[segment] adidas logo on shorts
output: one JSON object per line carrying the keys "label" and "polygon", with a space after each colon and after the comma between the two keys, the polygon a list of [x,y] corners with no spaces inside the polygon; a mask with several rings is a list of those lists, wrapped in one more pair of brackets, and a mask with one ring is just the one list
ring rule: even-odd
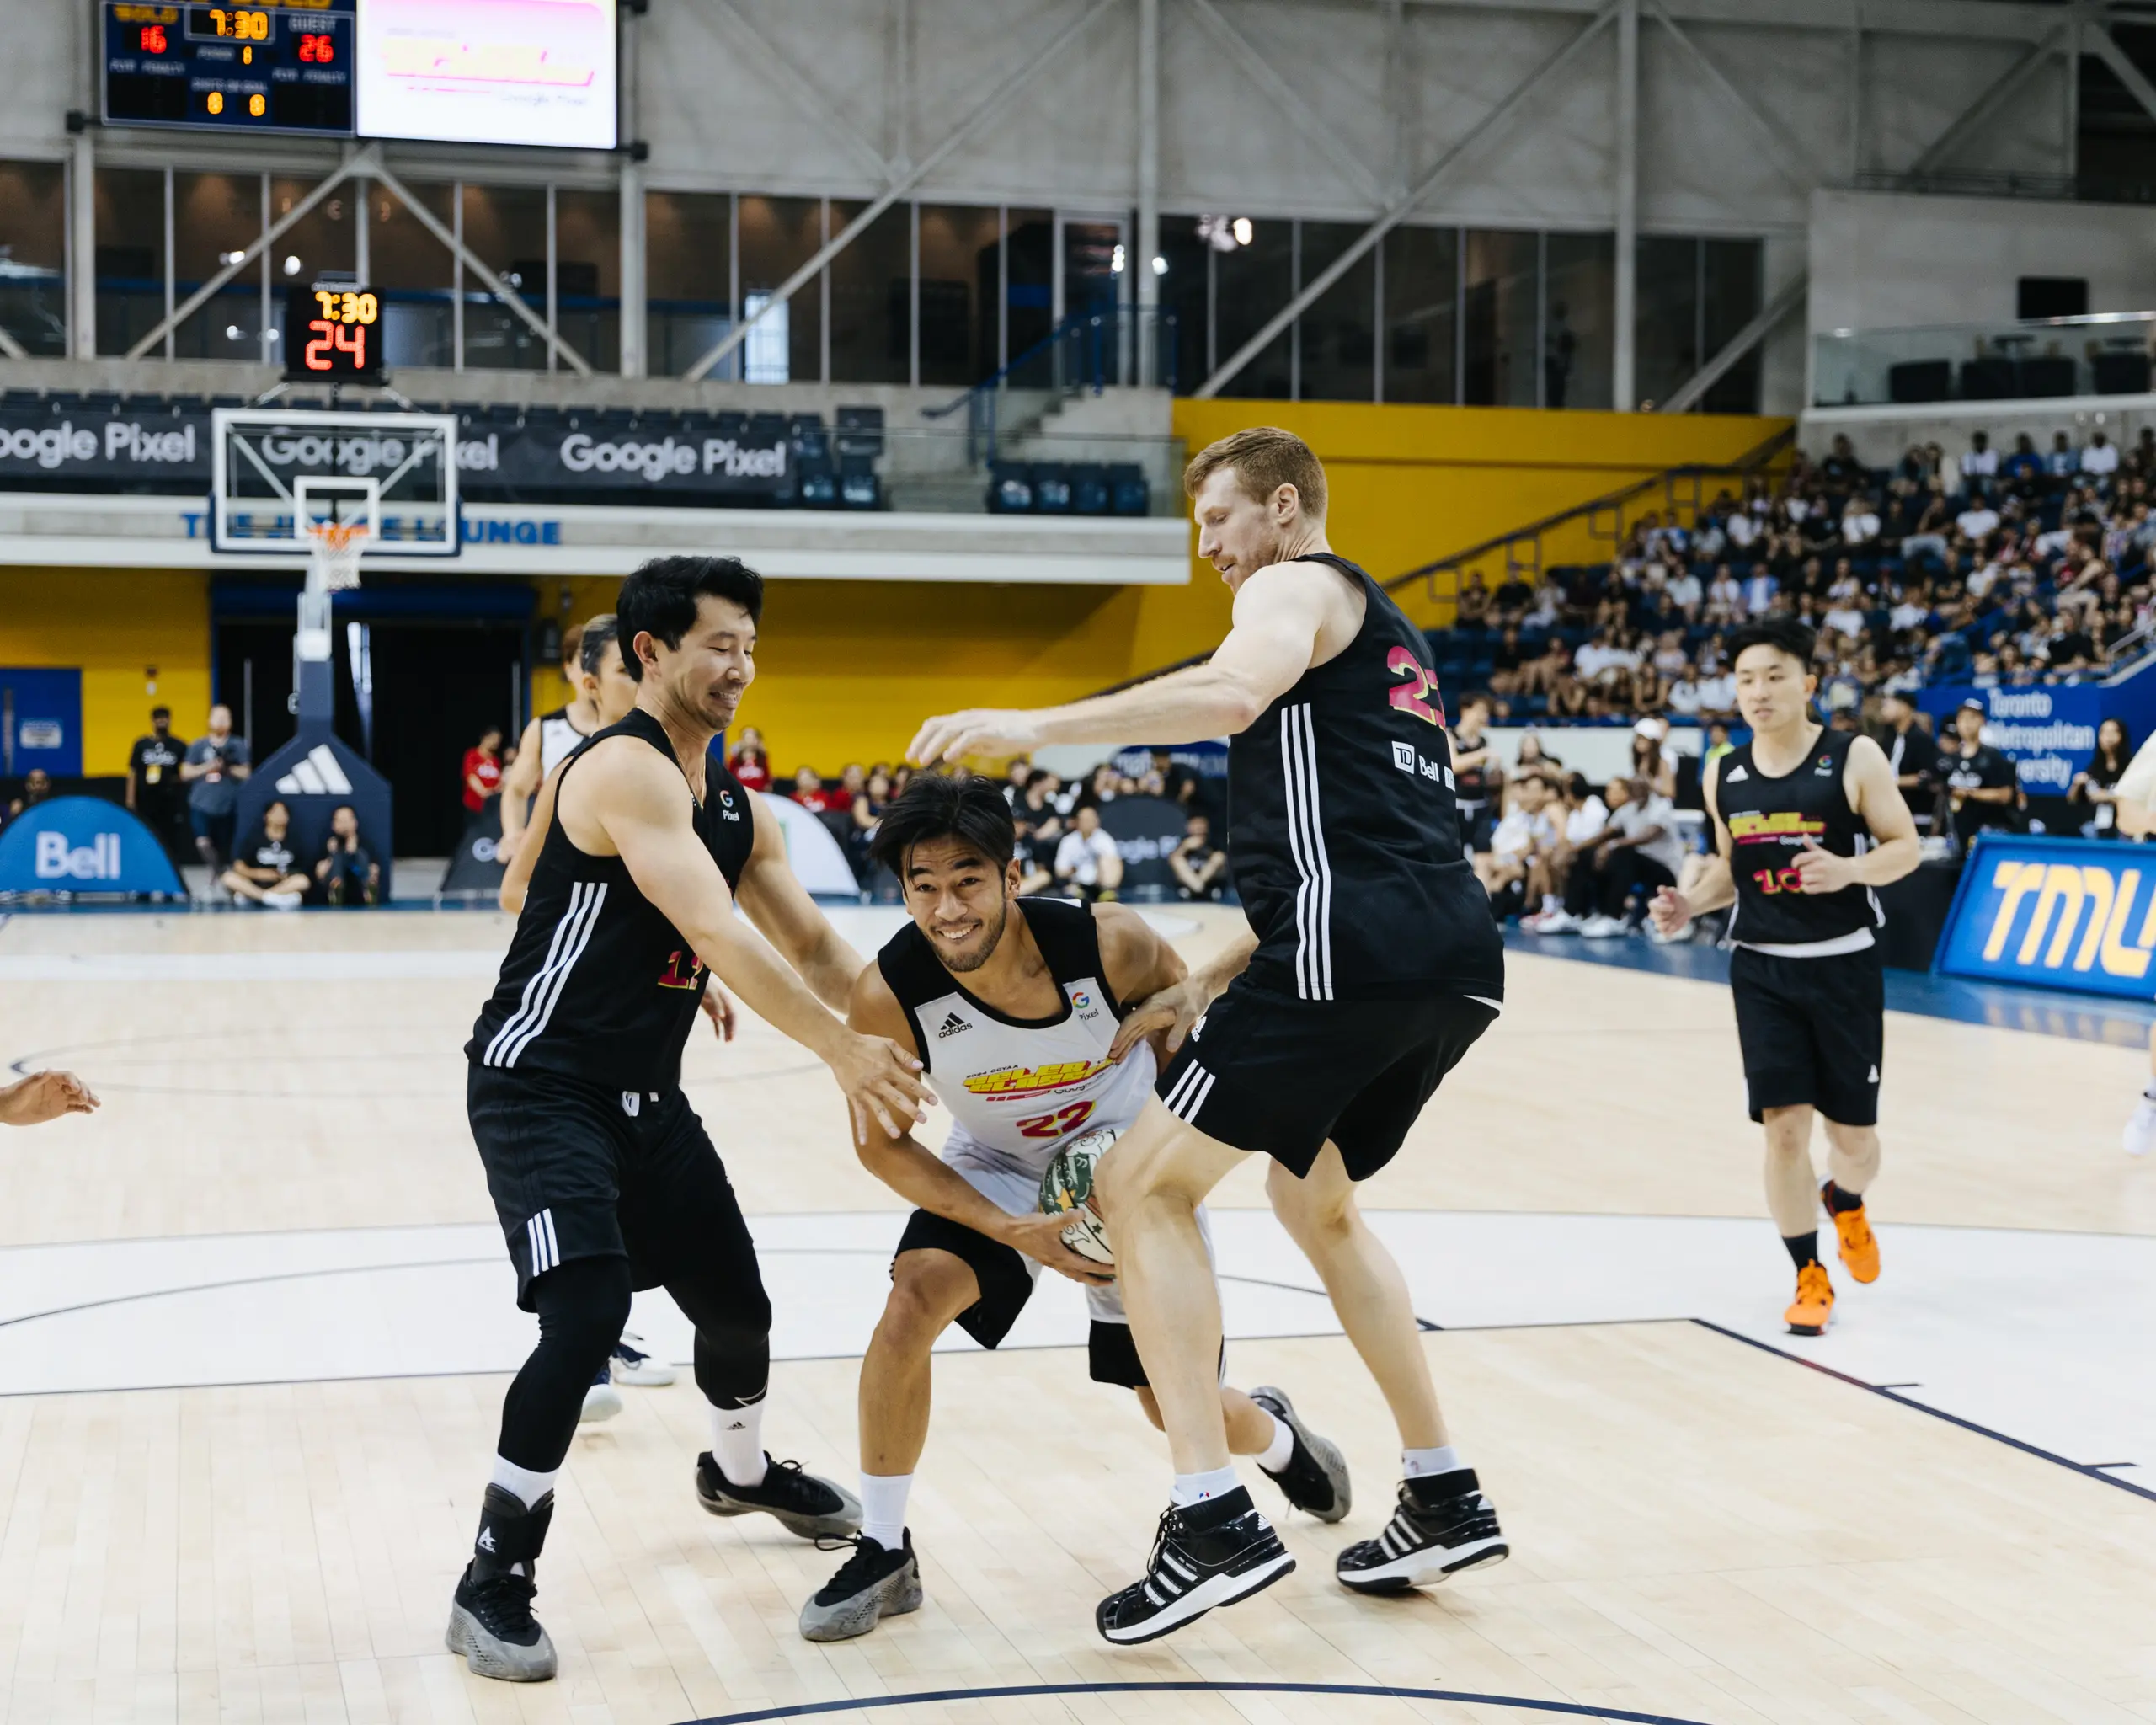
{"label": "adidas logo on shorts", "polygon": [[953,1012],[948,1015],[937,1033],[938,1039],[944,1039],[969,1030],[971,1027],[968,1021]]}

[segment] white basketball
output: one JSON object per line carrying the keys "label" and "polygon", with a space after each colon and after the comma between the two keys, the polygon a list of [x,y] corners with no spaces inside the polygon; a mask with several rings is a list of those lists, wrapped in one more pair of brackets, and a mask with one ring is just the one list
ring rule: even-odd
{"label": "white basketball", "polygon": [[1095,1164],[1120,1135],[1115,1129],[1102,1129],[1081,1135],[1059,1149],[1043,1173],[1040,1188],[1040,1208],[1045,1215],[1070,1214],[1073,1220],[1061,1231],[1064,1243],[1081,1256],[1102,1265],[1112,1265],[1115,1260],[1104,1224],[1091,1203]]}

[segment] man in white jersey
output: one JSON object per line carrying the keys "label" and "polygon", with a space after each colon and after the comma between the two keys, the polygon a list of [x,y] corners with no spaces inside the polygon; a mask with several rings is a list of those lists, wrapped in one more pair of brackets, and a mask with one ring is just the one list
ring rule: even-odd
{"label": "man in white jersey", "polygon": [[[894,1258],[892,1293],[862,1365],[859,1394],[863,1520],[852,1556],[802,1610],[801,1633],[813,1642],[848,1639],[922,1603],[920,1572],[905,1513],[912,1477],[928,1435],[931,1345],[954,1321],[985,1348],[1001,1343],[1027,1300],[1043,1264],[1087,1286],[1091,1377],[1133,1389],[1156,1428],[1161,1422],[1111,1274],[1063,1243],[1068,1218],[1039,1212],[1041,1178],[1063,1146],[1086,1135],[1130,1127],[1151,1095],[1157,1075],[1154,1047],[1123,1024],[1128,1006],[1182,980],[1185,968],[1167,943],[1129,908],[1019,898],[1013,816],[995,781],[964,775],[919,777],[884,813],[871,854],[904,882],[910,921],[856,980],[849,1024],[915,1048],[955,1121],[940,1160],[912,1137],[870,1131],[856,1141],[863,1164],[916,1205]],[[1281,1391],[1262,1386],[1248,1394],[1222,1385],[1219,1397],[1231,1451],[1253,1456],[1296,1508],[1334,1522],[1351,1509],[1349,1475],[1337,1448],[1305,1428]]]}
{"label": "man in white jersey", "polygon": [[583,644],[592,622],[565,629],[562,640],[561,670],[572,695],[568,703],[533,718],[526,724],[519,740],[515,759],[502,775],[499,806],[502,832],[495,854],[504,864],[514,859],[523,842],[532,800],[542,782],[580,742],[611,721],[601,718],[584,670]]}

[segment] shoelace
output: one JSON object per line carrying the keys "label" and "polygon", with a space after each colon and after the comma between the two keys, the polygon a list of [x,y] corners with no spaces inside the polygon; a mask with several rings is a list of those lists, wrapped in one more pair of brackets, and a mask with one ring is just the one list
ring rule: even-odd
{"label": "shoelace", "polygon": [[472,1582],[471,1590],[480,1615],[491,1629],[520,1633],[531,1628],[534,1621],[531,1608],[536,1589],[533,1579],[509,1571]]}
{"label": "shoelace", "polygon": [[[872,1578],[878,1558],[867,1548],[869,1542],[860,1536],[847,1537],[822,1536],[815,1541],[818,1550],[830,1550],[851,1547],[853,1553],[819,1592],[844,1598]],[[877,1551],[887,1556],[891,1553],[878,1546]]]}
{"label": "shoelace", "polygon": [[1148,1560],[1147,1567],[1149,1572],[1159,1567],[1165,1546],[1184,1531],[1184,1523],[1178,1506],[1171,1505],[1160,1516],[1156,1527],[1156,1536]]}
{"label": "shoelace", "polygon": [[795,1460],[767,1460],[766,1475],[761,1489],[769,1491],[775,1487],[805,1505],[822,1503],[826,1490],[822,1482],[807,1475],[802,1464]]}

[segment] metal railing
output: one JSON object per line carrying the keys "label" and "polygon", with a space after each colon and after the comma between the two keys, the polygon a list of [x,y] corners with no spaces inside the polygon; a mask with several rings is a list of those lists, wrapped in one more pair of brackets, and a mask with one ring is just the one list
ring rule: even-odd
{"label": "metal railing", "polygon": [[1100,394],[1106,387],[1147,385],[1174,390],[1176,384],[1176,313],[1162,308],[1106,306],[1068,316],[1040,340],[1007,362],[996,371],[940,406],[923,409],[923,416],[934,421],[965,412],[969,462],[995,460],[999,435],[999,400],[1007,392],[1039,392],[1053,401],[1082,393]]}
{"label": "metal railing", "polygon": [[[1544,540],[1551,531],[1583,521],[1589,537],[1618,546],[1625,540],[1628,515],[1636,521],[1645,498],[1659,499],[1650,509],[1673,520],[1684,515],[1693,525],[1710,505],[1710,483],[1722,490],[1733,480],[1740,491],[1769,468],[1794,444],[1796,431],[1792,425],[1728,464],[1682,464],[1470,546],[1381,582],[1387,592],[1398,592],[1420,580],[1431,601],[1458,600],[1461,573],[1498,554],[1502,555],[1505,579],[1519,575],[1531,585],[1539,583],[1544,569]],[[1451,575],[1450,590],[1440,590],[1438,577]]]}

